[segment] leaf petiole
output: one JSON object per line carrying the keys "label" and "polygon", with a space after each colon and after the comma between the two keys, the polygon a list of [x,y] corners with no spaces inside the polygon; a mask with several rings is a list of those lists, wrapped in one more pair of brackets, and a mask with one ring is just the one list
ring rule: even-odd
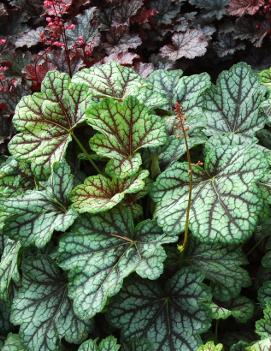
{"label": "leaf petiole", "polygon": [[99,174],[101,174],[102,173],[96,164],[93,160],[91,156],[87,151],[86,149],[80,141],[72,131],[71,134],[72,137],[75,141],[81,150],[93,167],[97,172]]}
{"label": "leaf petiole", "polygon": [[182,245],[178,245],[178,249],[181,253],[184,252],[187,246],[189,237],[189,232],[190,212],[192,204],[192,199],[193,177],[192,162],[189,148],[188,143],[188,136],[186,132],[187,130],[185,126],[185,116],[183,112],[179,103],[176,103],[175,108],[176,114],[179,124],[179,126],[183,134],[185,144],[188,166],[189,187],[188,194],[188,201],[186,211],[185,227],[184,232],[184,237]]}

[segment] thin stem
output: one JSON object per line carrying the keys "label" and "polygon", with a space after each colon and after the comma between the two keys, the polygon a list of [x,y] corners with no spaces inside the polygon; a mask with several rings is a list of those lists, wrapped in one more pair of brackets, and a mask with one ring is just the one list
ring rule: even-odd
{"label": "thin stem", "polygon": [[114,234],[110,234],[115,237],[126,241],[132,243],[133,243],[135,242],[131,239],[125,236],[122,236],[115,233],[112,233]]}
{"label": "thin stem", "polygon": [[67,39],[66,32],[64,24],[63,25],[63,37],[65,54],[67,62],[69,74],[70,77],[72,77],[71,61],[70,59],[68,47],[67,43]]}
{"label": "thin stem", "polygon": [[91,156],[87,151],[83,145],[73,132],[71,132],[71,135],[76,142],[79,147],[83,153],[86,157],[93,167],[99,174],[102,173],[96,164],[93,160]]}
{"label": "thin stem", "polygon": [[265,235],[259,239],[252,248],[250,248],[248,252],[246,254],[247,256],[251,255],[254,250],[270,235]]}
{"label": "thin stem", "polygon": [[182,129],[185,144],[187,160],[188,164],[188,172],[189,180],[188,201],[186,211],[186,215],[184,233],[184,237],[182,245],[178,245],[178,250],[181,252],[185,251],[186,248],[188,243],[189,235],[189,234],[190,212],[192,204],[192,197],[193,179],[193,175],[192,162],[189,148],[188,143],[188,138],[187,129],[184,122],[185,121],[185,117],[181,109],[180,103],[179,105],[177,102],[176,107],[176,113],[179,123],[181,131]]}
{"label": "thin stem", "polygon": [[159,162],[159,158],[157,154],[153,154],[155,155],[152,155],[151,160],[151,177],[154,179],[155,178],[161,173],[160,168]]}
{"label": "thin stem", "polygon": [[[64,45],[64,49],[67,63],[69,76],[72,77],[71,63],[69,53],[67,42],[67,39],[65,27],[64,22],[63,24],[62,19],[61,17],[62,33],[63,34],[61,34]],[[55,3],[53,3],[53,7],[55,12],[55,14],[58,18],[58,13],[55,7]],[[57,3],[59,10],[60,14],[61,12],[61,10],[58,3]]]}

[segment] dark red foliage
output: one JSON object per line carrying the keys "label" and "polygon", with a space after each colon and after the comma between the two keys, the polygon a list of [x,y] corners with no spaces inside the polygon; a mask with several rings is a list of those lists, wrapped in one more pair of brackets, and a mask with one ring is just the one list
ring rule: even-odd
{"label": "dark red foliage", "polygon": [[[271,47],[270,43],[271,25],[271,0],[203,0],[43,0],[5,0],[0,6],[0,81],[7,86],[14,84],[15,88],[0,90],[0,116],[12,116],[13,111],[11,105],[15,106],[20,97],[30,91],[39,91],[42,80],[49,70],[56,69],[67,72],[71,75],[80,69],[96,64],[114,60],[125,65],[132,66],[142,74],[147,76],[155,67],[180,68],[185,69],[192,73],[202,71],[207,71],[214,75],[219,71],[237,61],[245,60],[255,66],[264,67],[270,63]],[[12,103],[6,108],[7,95]]]}

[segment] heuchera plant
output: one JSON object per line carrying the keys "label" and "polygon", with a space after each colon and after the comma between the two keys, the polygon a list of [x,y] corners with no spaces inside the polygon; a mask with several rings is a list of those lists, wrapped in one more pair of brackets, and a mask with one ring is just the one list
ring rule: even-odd
{"label": "heuchera plant", "polygon": [[207,73],[185,76],[181,70],[156,70],[145,79],[132,69],[113,62],[84,69],[71,76],[57,71],[47,72],[39,92],[23,97],[17,105],[13,122],[17,132],[9,144],[10,156],[1,159],[0,174],[0,340],[3,351],[54,351],[67,350],[90,351],[201,351],[243,350],[250,351],[271,350],[271,255],[270,212],[271,194],[270,149],[266,143],[270,122],[271,71],[267,70],[258,75],[246,63],[240,63],[221,73],[214,85]]}

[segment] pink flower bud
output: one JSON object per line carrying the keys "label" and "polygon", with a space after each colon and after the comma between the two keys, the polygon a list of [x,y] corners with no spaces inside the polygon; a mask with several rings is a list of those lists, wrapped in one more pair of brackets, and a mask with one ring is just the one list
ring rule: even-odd
{"label": "pink flower bud", "polygon": [[60,47],[64,47],[64,43],[57,41],[56,41],[52,43],[53,46]]}
{"label": "pink flower bud", "polygon": [[67,30],[71,30],[75,29],[75,24],[68,24],[70,25],[66,25],[65,28]]}
{"label": "pink flower bud", "polygon": [[8,70],[8,66],[3,66],[5,65],[1,66],[0,64],[0,72],[4,72]]}

